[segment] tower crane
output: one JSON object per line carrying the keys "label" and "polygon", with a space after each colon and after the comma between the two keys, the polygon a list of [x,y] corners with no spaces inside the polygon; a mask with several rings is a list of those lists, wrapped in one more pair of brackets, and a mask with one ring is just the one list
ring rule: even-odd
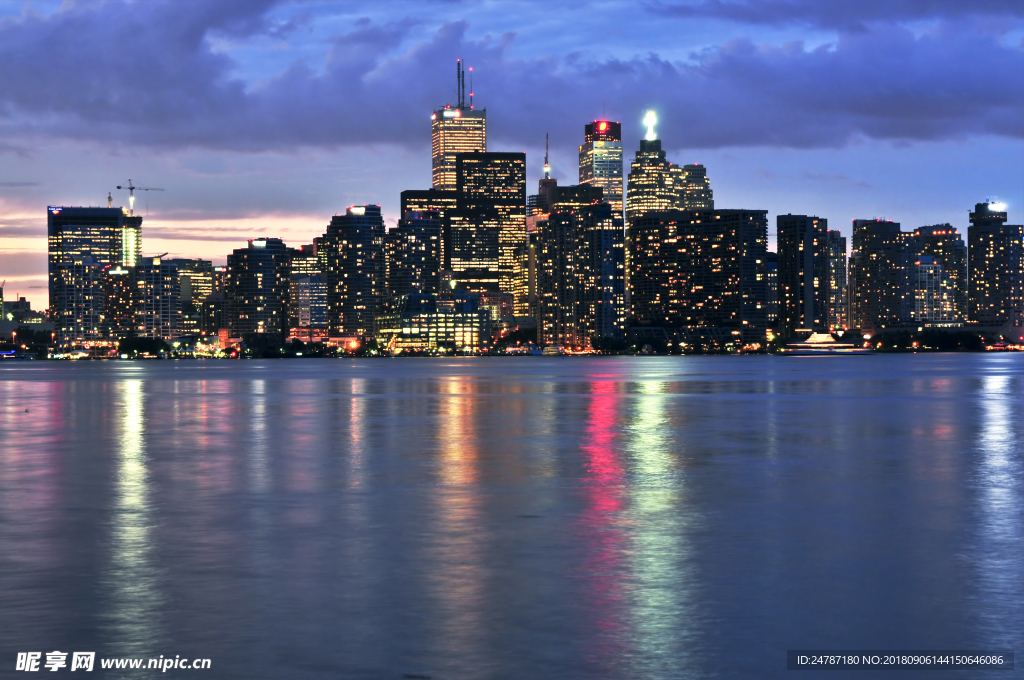
{"label": "tower crane", "polygon": [[145,187],[132,184],[132,180],[130,178],[125,186],[118,185],[116,188],[120,190],[126,188],[129,192],[129,214],[134,215],[134,190],[147,191],[164,191],[164,188],[149,187]]}

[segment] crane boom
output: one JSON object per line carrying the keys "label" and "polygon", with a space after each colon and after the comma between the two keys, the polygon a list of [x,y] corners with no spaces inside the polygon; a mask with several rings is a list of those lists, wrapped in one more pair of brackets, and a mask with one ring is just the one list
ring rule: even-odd
{"label": "crane boom", "polygon": [[150,187],[146,187],[133,184],[130,178],[125,186],[118,185],[116,188],[120,190],[126,188],[129,192],[129,214],[134,215],[134,190],[147,191],[164,191],[164,188]]}

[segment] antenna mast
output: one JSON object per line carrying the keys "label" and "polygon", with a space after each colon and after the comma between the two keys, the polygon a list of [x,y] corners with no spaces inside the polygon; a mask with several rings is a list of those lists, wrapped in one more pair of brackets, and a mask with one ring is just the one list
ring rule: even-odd
{"label": "antenna mast", "polygon": [[549,153],[549,133],[546,133],[545,140],[545,148],[544,171],[544,178],[549,180],[550,176]]}
{"label": "antenna mast", "polygon": [[470,90],[469,95],[470,107],[471,111],[474,107],[473,102],[474,91],[473,93],[473,67],[469,67],[470,77]]}
{"label": "antenna mast", "polygon": [[462,67],[462,63],[461,59],[457,59],[457,108],[464,108],[464,73]]}

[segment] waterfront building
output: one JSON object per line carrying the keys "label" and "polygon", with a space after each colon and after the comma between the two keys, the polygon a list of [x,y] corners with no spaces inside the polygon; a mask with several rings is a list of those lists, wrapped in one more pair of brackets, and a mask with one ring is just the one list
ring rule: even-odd
{"label": "waterfront building", "polygon": [[[457,240],[454,222],[452,222],[452,269],[456,270],[455,260],[459,260],[468,269],[491,269],[496,258],[499,289],[512,294],[515,252],[526,240],[526,177],[524,153],[489,152],[485,153],[461,153],[456,155],[456,188],[459,194],[459,210],[463,219],[458,223],[463,232]],[[467,258],[463,244],[477,240],[477,234],[467,233],[466,228],[481,230],[480,240],[490,243],[496,239],[496,250],[483,252],[481,262],[475,262],[473,256]],[[482,233],[489,229],[496,215],[497,233]]]}
{"label": "waterfront building", "polygon": [[385,273],[388,304],[394,304],[404,296],[414,293],[437,294],[439,290],[442,259],[442,223],[438,211],[411,211],[403,214],[396,227],[385,234],[386,273]]}
{"label": "waterfront building", "polygon": [[183,335],[197,334],[201,332],[202,324],[202,302],[213,292],[214,278],[212,262],[200,259],[192,259],[176,258],[161,260],[177,268],[180,285],[181,307],[181,321],[180,330]]}
{"label": "waterfront building", "polygon": [[295,335],[298,330],[317,328],[327,328],[328,322],[327,281],[324,275],[317,273],[294,273],[290,275],[288,303],[288,326],[290,335]]}
{"label": "waterfront building", "polygon": [[828,265],[829,273],[828,278],[829,290],[828,313],[828,326],[830,331],[840,331],[849,327],[848,318],[849,305],[847,298],[848,285],[847,268],[847,241],[839,230],[829,230],[827,234],[828,250]]}
{"label": "waterfront building", "polygon": [[1007,213],[998,209],[998,204],[979,203],[969,215],[970,223],[968,230],[969,254],[968,319],[973,324],[990,327],[1013,323],[1018,324],[1024,321],[1024,242],[1022,238],[1022,225],[1007,225]]}
{"label": "waterfront building", "polygon": [[824,332],[829,330],[830,294],[830,255],[827,220],[816,216],[786,214],[777,216],[778,286],[780,325],[787,336],[796,331]]}
{"label": "waterfront building", "polygon": [[764,344],[767,325],[768,289],[765,274],[765,262],[767,258],[767,212],[759,210],[720,210],[689,212],[675,210],[642,214],[630,220],[627,244],[631,271],[629,280],[632,314],[640,324],[678,328],[717,328],[737,337],[745,346]]}
{"label": "waterfront building", "polygon": [[135,334],[135,315],[137,291],[138,286],[132,269],[119,264],[106,267],[103,273],[103,334],[107,339],[118,340]]}
{"label": "waterfront building", "polygon": [[597,339],[622,339],[625,325],[625,252],[622,218],[609,203],[604,201],[602,188],[592,185],[582,185],[558,188],[556,200],[547,219],[539,222],[534,242],[536,262],[536,295],[539,343],[546,345],[559,345],[589,349]]}
{"label": "waterfront building", "polygon": [[952,281],[937,257],[920,254],[909,268],[911,279],[910,284],[913,297],[913,305],[910,311],[910,321],[924,326],[953,326],[957,320],[955,305],[956,291]]}
{"label": "waterfront building", "polygon": [[776,252],[766,251],[765,268],[766,294],[767,298],[766,307],[766,323],[768,328],[775,328],[779,320],[778,268],[779,262],[778,254]]}
{"label": "waterfront building", "polygon": [[535,243],[529,242],[524,244],[517,250],[513,276],[514,315],[519,316],[525,316],[536,317],[537,309],[537,251]]}
{"label": "waterfront building", "polygon": [[953,288],[953,307],[956,320],[963,322],[967,319],[968,259],[966,246],[961,236],[956,228],[947,223],[916,228],[908,239],[912,256],[931,256],[942,268],[943,274]]}
{"label": "waterfront building", "polygon": [[853,223],[853,242],[850,270],[851,326],[867,331],[898,326],[909,317],[908,308],[912,303],[912,296],[908,289],[907,260],[908,256],[907,235],[901,232],[899,223],[881,219],[855,219]]}
{"label": "waterfront building", "polygon": [[328,228],[324,242],[327,249],[328,323],[332,337],[372,337],[374,330],[374,319],[380,314],[385,290],[385,263],[384,242],[385,228],[379,205],[348,206],[344,215],[334,215]]}
{"label": "waterfront building", "polygon": [[111,265],[122,265],[138,255],[141,216],[129,217],[122,208],[48,206],[47,212],[50,318],[55,327],[55,342],[61,348],[72,348],[103,339],[103,271]]}
{"label": "waterfront building", "polygon": [[448,105],[433,112],[431,118],[432,156],[432,185],[434,189],[445,191],[457,190],[456,163],[457,155],[463,153],[478,153],[487,151],[486,117],[486,109],[476,110],[473,106],[471,92],[469,107],[465,104],[465,74],[461,59],[457,63],[457,100],[455,105]]}
{"label": "waterfront building", "polygon": [[[584,126],[584,143],[579,146],[579,184],[588,184],[602,189],[604,200],[611,205],[614,214],[623,215],[623,150],[621,138],[621,123],[617,121],[596,120]],[[538,196],[545,195],[543,183]],[[550,207],[544,212],[550,212]]]}
{"label": "waterfront building", "polygon": [[231,336],[243,338],[247,335],[257,333],[283,336],[286,329],[289,286],[289,250],[280,238],[258,238],[249,240],[247,248],[234,250],[228,257],[226,283],[227,323]]}
{"label": "waterfront building", "polygon": [[225,312],[228,307],[226,300],[226,294],[223,290],[212,293],[204,299],[201,305],[200,315],[200,329],[203,334],[214,334],[219,332],[222,328],[227,329],[230,327]]}
{"label": "waterfront building", "polygon": [[442,297],[430,294],[415,293],[401,297],[395,307],[378,318],[375,334],[378,343],[392,352],[450,350],[461,351],[486,349],[491,343],[491,316],[488,309],[481,307],[478,295],[461,290],[454,290]]}
{"label": "waterfront building", "polygon": [[134,280],[135,303],[134,316],[134,330],[137,337],[157,338],[165,340],[171,340],[181,335],[182,307],[181,289],[178,268],[170,261],[157,257],[141,257],[136,266],[129,269]]}

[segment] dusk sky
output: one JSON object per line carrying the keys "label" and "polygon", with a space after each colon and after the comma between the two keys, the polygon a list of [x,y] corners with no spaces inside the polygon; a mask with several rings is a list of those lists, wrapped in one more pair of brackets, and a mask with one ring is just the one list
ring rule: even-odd
{"label": "dusk sky", "polygon": [[848,236],[852,218],[885,217],[913,227],[949,221],[965,234],[972,205],[990,198],[1006,203],[1013,224],[1024,217],[1024,1],[895,0],[628,2],[273,2],[267,1],[25,2],[0,2],[0,273],[8,300],[18,294],[46,307],[46,205],[105,205],[108,190],[125,206],[128,194],[114,188],[128,181],[166,189],[139,195],[144,253],[206,258],[223,265],[228,252],[255,236],[277,236],[296,247],[323,233],[330,216],[353,204],[380,203],[389,226],[397,220],[400,191],[430,186],[430,112],[455,98],[455,59],[473,66],[476,107],[487,108],[490,151],[526,151],[530,194],[542,170],[545,132],[551,136],[552,174],[564,185],[578,182],[577,153],[585,122],[604,117],[622,122],[627,171],[644,130],[640,120],[648,107],[659,112],[658,133],[672,162],[706,164],[718,208],[768,209],[771,234],[777,213],[817,214]]}

